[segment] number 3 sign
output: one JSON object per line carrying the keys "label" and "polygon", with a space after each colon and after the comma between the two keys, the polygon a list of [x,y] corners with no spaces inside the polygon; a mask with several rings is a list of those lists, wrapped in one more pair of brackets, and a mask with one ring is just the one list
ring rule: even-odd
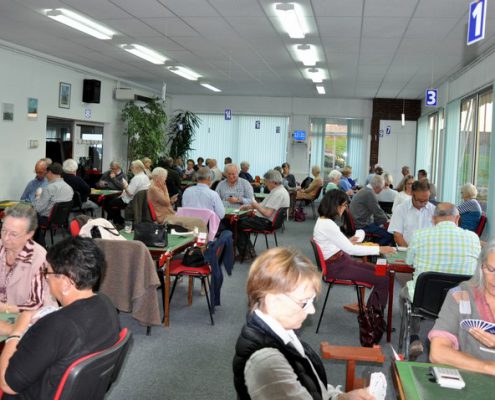
{"label": "number 3 sign", "polygon": [[438,104],[438,90],[436,89],[428,89],[426,90],[425,101],[425,105],[431,107],[436,107]]}

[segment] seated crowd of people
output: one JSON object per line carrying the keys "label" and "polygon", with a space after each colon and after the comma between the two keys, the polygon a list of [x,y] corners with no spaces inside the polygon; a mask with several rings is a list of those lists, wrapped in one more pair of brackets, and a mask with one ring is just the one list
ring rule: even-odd
{"label": "seated crowd of people", "polygon": [[[96,184],[96,188],[119,191],[101,205],[117,229],[122,229],[128,212],[138,210],[142,202],[151,204],[158,224],[168,223],[206,232],[213,228],[219,233],[227,229],[236,231],[238,257],[242,260],[256,259],[251,266],[247,282],[249,306],[248,317],[237,342],[233,364],[235,389],[240,398],[328,398],[373,399],[365,389],[346,393],[328,383],[324,368],[318,355],[294,333],[315,309],[313,303],[321,288],[321,275],[311,261],[296,250],[279,247],[267,251],[258,257],[249,234],[250,230],[269,230],[278,212],[291,206],[291,194],[300,202],[315,200],[324,188],[312,237],[319,246],[327,265],[327,278],[366,282],[373,288],[365,305],[382,311],[388,304],[389,275],[376,275],[374,264],[356,257],[375,257],[396,252],[399,247],[407,251],[407,263],[415,267],[414,277],[400,290],[400,304],[412,301],[418,275],[428,271],[469,275],[473,277],[448,293],[437,321],[428,336],[431,342],[430,361],[479,372],[495,375],[495,335],[476,328],[461,330],[460,321],[469,317],[495,323],[495,240],[484,245],[475,232],[482,215],[475,185],[468,183],[461,187],[462,202],[459,206],[438,200],[435,186],[427,179],[426,171],[420,169],[417,181],[406,166],[402,170],[403,178],[394,190],[392,176],[377,164],[361,188],[351,177],[352,167],[330,171],[326,186],[318,165],[311,168],[312,177],[299,186],[287,163],[269,170],[261,178],[251,176],[249,162],[233,163],[230,157],[225,158],[223,172],[219,169],[216,160],[199,157],[198,161],[166,158],[155,167],[149,158],[131,161],[129,181],[119,162],[114,161]],[[0,386],[6,399],[22,394],[26,398],[52,398],[64,370],[80,356],[109,347],[117,340],[120,328],[117,314],[109,299],[97,291],[105,268],[104,257],[92,240],[79,237],[65,239],[45,250],[44,234],[39,226],[46,225],[54,204],[78,201],[81,210],[95,213],[100,207],[90,199],[91,188],[77,173],[77,163],[70,158],[61,165],[42,158],[35,165],[35,178],[27,184],[19,204],[5,209],[1,230],[0,253],[0,312],[21,313],[14,325],[0,320],[0,334],[8,336],[0,360]],[[420,318],[412,318],[410,356],[412,360],[424,352],[424,342],[419,336]],[[202,210],[215,216],[208,224],[201,218],[178,212],[177,206]],[[363,230],[367,240],[375,242],[374,246],[361,244],[356,230]],[[393,203],[390,214],[383,209],[381,202]],[[255,196],[264,191],[261,203]]]}

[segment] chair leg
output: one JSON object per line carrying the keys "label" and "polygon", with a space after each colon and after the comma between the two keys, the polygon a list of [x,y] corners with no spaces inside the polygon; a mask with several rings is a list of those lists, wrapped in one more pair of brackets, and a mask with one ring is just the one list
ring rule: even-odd
{"label": "chair leg", "polygon": [[411,321],[412,307],[410,303],[406,301],[406,319],[405,332],[404,345],[405,343],[404,358],[405,360],[409,360],[409,351],[410,345],[409,341],[410,333],[410,325]]}
{"label": "chair leg", "polygon": [[188,305],[191,306],[193,301],[193,289],[194,283],[193,276],[189,276],[188,289]]}
{"label": "chair leg", "polygon": [[355,285],[357,295],[358,303],[359,305],[363,305],[364,307],[364,299],[365,287],[363,286]]}
{"label": "chair leg", "polygon": [[201,282],[205,291],[205,295],[207,303],[209,313],[212,326],[213,324],[214,326],[213,314],[212,310],[212,306],[210,305],[209,292],[207,286],[209,286],[209,281],[207,285],[206,277],[201,277]]}
{"label": "chair leg", "polygon": [[151,326],[147,326],[146,329],[146,336],[150,336],[151,334]]}
{"label": "chair leg", "polygon": [[266,234],[264,234],[265,238],[266,248],[269,249],[268,239]]}
{"label": "chair leg", "polygon": [[51,227],[50,229],[51,244],[53,247],[54,243],[54,231]]}
{"label": "chair leg", "polygon": [[274,231],[274,238],[276,246],[277,248],[278,246],[278,242],[277,238],[276,231]]}
{"label": "chair leg", "polygon": [[333,284],[334,283],[328,283],[328,287],[324,302],[320,315],[316,330],[316,333],[318,333],[319,329],[327,302],[330,290]]}
{"label": "chair leg", "polygon": [[179,277],[179,275],[176,275],[173,284],[169,298],[169,300],[170,302],[172,298],[178,281]]}
{"label": "chair leg", "polygon": [[406,329],[405,326],[407,319],[406,314],[407,316],[407,307],[406,305],[407,301],[403,304],[402,310],[402,314],[400,324],[400,329],[398,346],[398,350],[399,354],[403,352],[402,351],[404,343],[404,337]]}
{"label": "chair leg", "polygon": [[255,247],[256,246],[256,242],[258,237],[258,233],[255,233],[255,238],[253,243],[253,247]]}

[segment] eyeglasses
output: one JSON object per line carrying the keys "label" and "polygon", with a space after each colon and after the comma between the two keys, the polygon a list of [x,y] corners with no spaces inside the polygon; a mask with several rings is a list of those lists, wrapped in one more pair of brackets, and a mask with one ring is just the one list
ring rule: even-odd
{"label": "eyeglasses", "polygon": [[412,197],[412,200],[417,203],[422,205],[426,205],[429,201],[429,199],[423,200],[419,199],[418,200],[414,194]]}
{"label": "eyeglasses", "polygon": [[491,274],[495,273],[495,267],[491,266],[487,264],[484,264],[483,266],[483,270],[484,268],[486,272]]}
{"label": "eyeglasses", "polygon": [[304,311],[308,311],[308,310],[313,304],[316,297],[316,295],[311,298],[307,300],[301,301],[294,298],[289,295],[284,293],[284,295],[290,299],[296,304],[301,307]]}
{"label": "eyeglasses", "polygon": [[48,275],[61,275],[57,273],[52,271],[49,271],[47,267],[46,267],[42,269],[42,273],[44,278],[46,279]]}
{"label": "eyeglasses", "polygon": [[1,231],[1,237],[4,238],[10,237],[12,239],[17,239],[23,236],[26,233],[20,233],[12,231],[8,231],[3,229]]}

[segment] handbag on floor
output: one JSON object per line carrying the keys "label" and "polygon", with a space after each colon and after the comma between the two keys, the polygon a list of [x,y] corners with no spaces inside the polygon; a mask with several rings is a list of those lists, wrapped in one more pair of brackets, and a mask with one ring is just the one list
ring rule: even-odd
{"label": "handbag on floor", "polygon": [[[358,317],[360,341],[363,347],[373,347],[373,345],[379,343],[386,329],[386,324],[384,318],[383,309],[378,309],[373,306],[364,307],[364,304],[359,304],[359,310]],[[370,295],[376,295],[374,292]]]}
{"label": "handbag on floor", "polygon": [[294,216],[294,221],[298,222],[302,222],[306,220],[304,211],[302,207],[298,207],[295,209]]}
{"label": "handbag on floor", "polygon": [[167,228],[166,224],[160,225],[162,224],[144,222],[146,223],[142,223],[134,224],[134,239],[142,242],[149,247],[165,247],[168,245],[168,241]]}

